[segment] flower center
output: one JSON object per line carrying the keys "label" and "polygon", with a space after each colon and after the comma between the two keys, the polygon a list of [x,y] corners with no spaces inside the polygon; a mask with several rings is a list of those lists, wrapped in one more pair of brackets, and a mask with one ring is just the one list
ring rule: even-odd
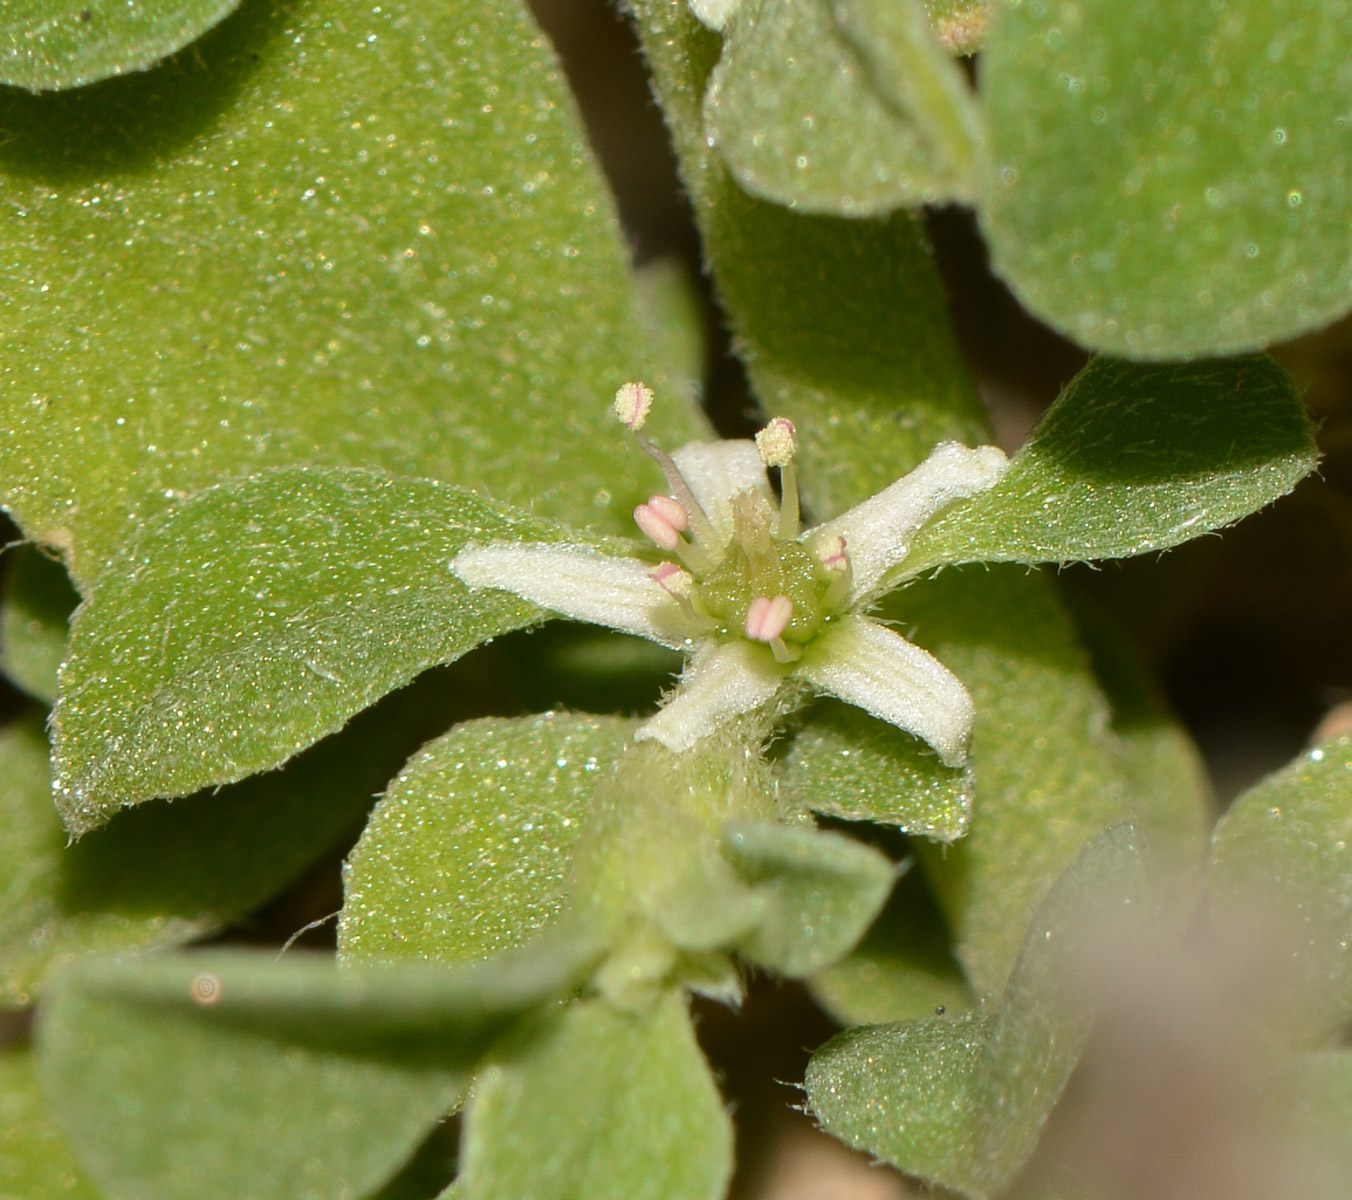
{"label": "flower center", "polygon": [[641,447],[661,465],[672,495],[655,495],[634,511],[635,521],[653,543],[685,564],[662,563],[651,578],[668,592],[695,628],[707,635],[743,638],[764,643],[781,663],[793,662],[818,632],[845,608],[851,581],[850,563],[843,537],[811,550],[799,541],[799,504],[793,459],[796,447],[792,423],[776,417],[755,438],[763,464],[780,469],[782,499],[778,507],[758,492],[746,491],[731,498],[732,536],[725,542],[705,513],[673,460],[639,432],[651,403],[651,392],[642,384],[627,384],[616,397],[616,413],[635,433]]}

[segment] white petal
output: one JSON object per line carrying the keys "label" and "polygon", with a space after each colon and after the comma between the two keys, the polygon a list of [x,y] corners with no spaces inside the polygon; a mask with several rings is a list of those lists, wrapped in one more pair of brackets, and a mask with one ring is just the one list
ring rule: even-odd
{"label": "white petal", "polygon": [[584,546],[503,542],[465,549],[450,563],[452,572],[471,588],[495,588],[506,590],[567,617],[634,634],[679,649],[684,641],[680,609],[650,576],[653,566],[636,559],[611,556]]}
{"label": "white petal", "polygon": [[774,497],[769,485],[764,465],[754,443],[749,440],[726,440],[712,443],[690,443],[674,452],[672,457],[700,505],[708,516],[725,545],[733,537],[732,497],[744,492],[756,492],[773,503]]}
{"label": "white petal", "polygon": [[944,763],[953,767],[963,762],[975,715],[972,699],[960,680],[933,656],[883,626],[862,616],[850,615],[817,637],[793,673],[816,687],[922,738],[936,750]]}
{"label": "white petal", "polygon": [[805,535],[804,540],[811,546],[823,546],[838,535],[844,537],[853,575],[852,598],[856,601],[870,597],[883,575],[905,559],[915,535],[923,525],[954,502],[977,494],[996,484],[1008,467],[1008,459],[998,447],[985,446],[972,449],[953,442],[940,443],[923,463],[876,495]]}
{"label": "white petal", "polygon": [[635,740],[655,740],[676,752],[687,750],[700,739],[716,731],[720,725],[738,715],[757,708],[771,700],[784,678],[784,672],[763,647],[742,641],[702,647],[690,660],[677,689],[658,712],[636,731]]}

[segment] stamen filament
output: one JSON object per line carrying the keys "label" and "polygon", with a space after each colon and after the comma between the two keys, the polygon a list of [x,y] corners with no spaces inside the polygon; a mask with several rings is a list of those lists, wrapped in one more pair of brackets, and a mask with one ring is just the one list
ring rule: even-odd
{"label": "stamen filament", "polygon": [[659,465],[665,477],[672,495],[688,515],[690,526],[696,546],[707,549],[714,555],[721,549],[720,541],[712,523],[698,502],[675,463],[665,451],[655,445],[642,433],[635,429],[635,437],[641,448]]}
{"label": "stamen filament", "polygon": [[793,459],[796,453],[796,430],[791,421],[783,417],[775,417],[756,436],[755,441],[762,460],[766,466],[780,468],[781,502],[776,536],[781,540],[795,540],[800,532],[800,503]]}
{"label": "stamen filament", "polygon": [[781,491],[781,499],[777,535],[780,540],[796,540],[800,532],[800,505],[795,464],[791,461],[780,467]]}

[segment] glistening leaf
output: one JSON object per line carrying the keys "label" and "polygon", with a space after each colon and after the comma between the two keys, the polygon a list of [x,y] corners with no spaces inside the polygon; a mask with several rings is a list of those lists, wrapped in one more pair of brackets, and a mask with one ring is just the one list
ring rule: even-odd
{"label": "glistening leaf", "polygon": [[743,0],[727,27],[722,55],[705,92],[703,111],[708,136],[740,185],[752,194],[802,211],[860,217],[882,214],[903,206],[971,195],[971,133],[955,115],[964,86],[955,67],[933,37],[917,0],[901,0],[904,15],[884,14],[866,0],[841,6],[834,21],[828,0]]}
{"label": "glistening leaf", "polygon": [[716,1200],[723,1195],[732,1169],[732,1129],[694,1035],[683,996],[669,991],[643,1012],[621,1012],[600,1001],[577,1002],[561,1012],[547,1026],[478,1077],[468,1109],[463,1146],[462,1187],[472,1200],[522,1200],[526,1197],[586,1197],[590,1200]]}
{"label": "glistening leaf", "polygon": [[456,971],[420,966],[338,970],[331,961],[276,960],[272,953],[193,955],[125,963],[90,963],[53,981],[37,1039],[42,1086],[84,1170],[114,1200],[183,1200],[200,1195],[204,1178],[221,1200],[328,1200],[337,1194],[365,1195],[393,1173],[437,1121],[457,1103],[476,1060],[519,1015],[569,988],[586,959],[557,947],[521,960]]}
{"label": "glistening leaf", "polygon": [[885,221],[814,217],[748,196],[731,178],[720,156],[707,145],[702,110],[706,84],[718,54],[719,42],[681,5],[659,0],[633,0],[631,6],[692,200],[717,291],[763,410],[788,416],[798,425],[804,497],[816,519],[830,518],[880,489],[923,460],[936,442],[948,438],[975,444],[986,439],[979,401],[956,349],[935,267],[915,221],[906,213]]}
{"label": "glistening leaf", "polygon": [[[169,67],[54,96],[0,93],[0,182],[10,207],[0,241],[12,282],[0,297],[0,499],[30,538],[60,547],[85,595],[105,561],[153,514],[218,481],[289,464],[368,466],[475,487],[542,513],[620,533],[650,469],[607,412],[607,397],[628,377],[662,383],[639,322],[612,207],[547,44],[521,3],[454,0],[429,6],[394,0],[355,9],[344,0],[248,4]],[[682,404],[654,413],[655,433],[672,446],[700,425]],[[530,471],[520,470],[519,447],[538,445]]]}
{"label": "glistening leaf", "polygon": [[71,843],[52,802],[47,737],[37,716],[0,729],[0,892],[7,900],[0,912],[0,1001],[23,1004],[36,995],[40,977],[54,963],[80,953],[180,944],[222,927],[274,897],[303,870],[353,834],[376,795],[412,751],[457,712],[457,679],[435,672],[392,695],[280,769],[180,800],[144,804]]}
{"label": "glistening leaf", "polygon": [[191,42],[237,8],[241,0],[82,0],[8,0],[0,14],[0,82],[38,91],[75,87],[147,67]]}
{"label": "glistening leaf", "polygon": [[1326,323],[1349,309],[1352,264],[1344,250],[1352,217],[1352,65],[1337,51],[1352,39],[1352,12],[1345,4],[1279,0],[1257,6],[1139,0],[1126,21],[1117,0],[1080,0],[1072,5],[999,0],[982,55],[981,85],[990,131],[990,172],[981,213],[995,268],[1033,313],[1087,346],[1130,357],[1163,358],[1249,351]]}
{"label": "glistening leaf", "polygon": [[49,704],[56,700],[58,689],[58,671],[65,654],[70,616],[79,600],[63,567],[32,545],[20,547],[4,565],[6,569],[3,594],[0,598],[0,668],[11,681],[32,696]]}
{"label": "glistening leaf", "polygon": [[742,941],[739,948],[751,960],[790,977],[806,976],[837,961],[857,943],[888,897],[897,874],[893,864],[875,849],[839,834],[766,822],[737,822],[726,829],[722,848],[740,876],[755,888],[763,900],[764,911],[758,924]]}
{"label": "glistening leaf", "polygon": [[60,699],[53,713],[56,796],[66,825],[77,834],[100,824],[120,808],[152,797],[181,795],[276,766],[428,667],[451,661],[482,641],[538,619],[539,609],[503,591],[470,591],[449,571],[450,560],[469,542],[508,539],[546,541],[579,535],[446,485],[351,468],[286,468],[206,491],[156,519],[105,575],[102,587],[76,614]]}
{"label": "glistening leaf", "polygon": [[918,536],[903,569],[908,576],[943,562],[1003,561],[1055,563],[1128,556],[1167,548],[1244,517],[1283,495],[1315,467],[1318,457],[1312,428],[1292,378],[1268,357],[1180,364],[1135,364],[1098,358],[1070,382],[996,486],[944,514]]}
{"label": "glistening leaf", "polygon": [[452,961],[486,957],[527,940],[562,909],[574,843],[588,813],[593,789],[623,751],[635,723],[619,718],[547,714],[536,717],[467,721],[423,748],[391,783],[344,866],[345,900],[339,923],[339,951],[349,962],[391,956]]}
{"label": "glistening leaf", "polygon": [[1200,798],[1195,793],[1137,796],[1111,727],[1111,711],[1065,611],[1047,580],[1016,567],[952,569],[891,594],[883,610],[955,671],[975,697],[977,715],[971,747],[976,816],[969,834],[946,847],[916,841],[915,848],[954,936],[958,954],[978,995],[988,999],[1002,992],[1034,910],[1054,882],[1090,841],[1111,825],[1134,819],[1172,849],[1181,841],[1196,856]]}
{"label": "glistening leaf", "polygon": [[904,831],[948,843],[966,833],[972,814],[973,782],[970,767],[947,768],[920,740],[854,707],[827,698],[810,708],[784,756],[783,785],[788,796],[800,805],[827,816],[891,824]]}
{"label": "glistening leaf", "polygon": [[989,1013],[974,1012],[954,1018],[940,1016],[846,1030],[817,1051],[807,1069],[806,1084],[811,1108],[828,1131],[930,1182],[976,1197],[987,1197],[1007,1186],[1034,1148],[1047,1115],[1062,1090],[1089,1031],[1090,1007],[1079,976],[1086,949],[1110,926],[1141,907],[1145,896],[1139,833],[1129,827],[1116,827],[1092,843],[1057,883],[1038,910],[999,1008]]}
{"label": "glistening leaf", "polygon": [[881,913],[858,946],[845,958],[809,979],[812,996],[842,1025],[874,1024],[937,1014],[958,1015],[973,1006],[974,996],[956,959],[948,932],[919,871],[911,870],[901,879]]}
{"label": "glistening leaf", "polygon": [[1213,909],[1227,936],[1239,942],[1278,947],[1281,973],[1274,1016],[1292,1035],[1317,1045],[1352,1018],[1352,739],[1344,737],[1313,749],[1236,800],[1216,828],[1212,844],[1209,876]]}

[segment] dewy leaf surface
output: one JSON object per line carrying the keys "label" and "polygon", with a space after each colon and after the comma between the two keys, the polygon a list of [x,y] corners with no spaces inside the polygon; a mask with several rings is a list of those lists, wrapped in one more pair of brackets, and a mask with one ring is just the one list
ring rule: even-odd
{"label": "dewy leaf surface", "polygon": [[732,1167],[732,1127],[694,1035],[681,993],[667,992],[644,1012],[621,1012],[600,1001],[577,1002],[564,1010],[539,1034],[478,1078],[467,1114],[462,1156],[462,1187],[473,1200],[523,1200],[527,1197],[586,1197],[590,1200],[716,1200],[724,1195]]}
{"label": "dewy leaf surface", "polygon": [[1038,910],[999,1008],[985,1015],[975,1011],[955,1018],[940,1016],[847,1030],[818,1050],[808,1067],[806,1083],[811,1108],[828,1131],[930,1182],[981,1198],[1004,1189],[1035,1147],[1041,1127],[1075,1065],[1090,1025],[1089,1003],[1079,973],[1098,937],[1140,909],[1145,895],[1138,831],[1118,826],[1093,842],[1057,883]]}
{"label": "dewy leaf surface", "polygon": [[78,834],[100,823],[122,806],[157,796],[181,795],[276,766],[431,665],[451,661],[484,640],[539,619],[540,609],[492,588],[472,593],[453,576],[448,564],[467,543],[506,539],[548,541],[581,536],[447,485],[352,468],[285,468],[207,491],[156,519],[106,574],[102,588],[77,612],[53,722],[56,796],[68,828]]}
{"label": "dewy leaf surface", "polygon": [[849,820],[864,820],[893,825],[906,832],[949,843],[967,832],[972,815],[973,781],[969,767],[949,768],[920,740],[854,707],[827,698],[812,706],[784,757],[783,785],[787,795],[799,804],[821,814]]}
{"label": "dewy leaf surface", "polygon": [[549,714],[525,718],[465,722],[424,748],[389,786],[345,866],[345,903],[339,921],[339,952],[348,961],[393,957],[453,961],[483,958],[525,941],[557,915],[564,903],[573,845],[585,819],[595,784],[622,752],[635,724],[622,718]]}
{"label": "dewy leaf surface", "polygon": [[1177,357],[1251,350],[1324,324],[1349,309],[1352,265],[1345,246],[1352,217],[1352,59],[1339,51],[1352,41],[1352,13],[1345,4],[1279,0],[1259,6],[1146,0],[1132,5],[1128,21],[1116,0],[1078,0],[1072,5],[998,0],[981,61],[981,88],[990,130],[990,172],[981,213],[995,268],[1033,313],[1087,346],[1128,357]]}
{"label": "dewy leaf surface", "polygon": [[1002,561],[1056,563],[1127,556],[1164,549],[1241,518],[1286,494],[1319,460],[1311,425],[1292,378],[1270,358],[1254,357],[1187,364],[1136,364],[1100,358],[1090,364],[1067,386],[996,486],[943,515],[919,535],[903,568],[910,575],[943,562]]}
{"label": "dewy leaf surface", "polygon": [[144,804],[72,843],[52,803],[47,738],[38,718],[25,719],[0,729],[0,893],[7,899],[0,911],[0,1003],[25,1004],[36,995],[39,980],[50,965],[79,953],[179,944],[217,929],[275,896],[304,869],[349,836],[403,760],[455,712],[450,680],[432,677],[400,691],[279,770],[173,802]]}
{"label": "dewy leaf surface", "polygon": [[32,545],[18,547],[12,560],[5,563],[6,573],[0,601],[0,668],[11,682],[32,696],[49,704],[56,700],[58,671],[65,654],[70,615],[79,600],[63,567]]}
{"label": "dewy leaf surface", "polygon": [[[741,186],[753,195],[806,212],[862,217],[884,214],[900,207],[970,195],[970,161],[954,161],[954,152],[970,151],[960,122],[917,121],[888,89],[878,87],[876,65],[849,36],[861,22],[837,25],[827,0],[743,0],[725,31],[723,52],[710,80],[703,106],[707,134]],[[927,55],[917,54],[940,80],[958,71],[930,35],[923,14],[916,14]],[[914,90],[925,100],[934,93],[951,103],[952,97],[924,77]],[[878,30],[859,40],[876,45]]]}
{"label": "dewy leaf surface", "polygon": [[115,75],[141,70],[190,43],[238,7],[240,0],[8,0],[0,12],[0,82],[38,91],[62,89],[88,84]]}
{"label": "dewy leaf surface", "polygon": [[1233,939],[1280,947],[1281,978],[1275,1014],[1280,1024],[1302,1039],[1318,1044],[1352,1018],[1352,740],[1345,737],[1314,748],[1236,800],[1216,828],[1212,844],[1209,875],[1213,907]]}
{"label": "dewy leaf surface", "polygon": [[[145,517],[218,480],[284,464],[362,465],[462,484],[576,523],[620,532],[651,471],[608,412],[608,396],[630,377],[661,385],[639,323],[613,211],[546,43],[520,4],[455,0],[430,7],[398,1],[357,9],[341,0],[248,4],[170,66],[56,96],[0,95],[0,175],[8,202],[0,246],[9,273],[0,323],[0,498],[30,538],[63,548],[82,591]],[[694,416],[675,403],[654,414],[654,434],[669,446],[698,431]],[[519,469],[522,445],[536,446],[530,472]]]}
{"label": "dewy leaf surface", "polygon": [[182,1200],[201,1195],[203,1179],[222,1200],[328,1200],[337,1194],[364,1195],[391,1175],[460,1096],[474,1062],[517,1015],[570,985],[578,961],[538,959],[466,973],[416,967],[338,970],[330,959],[277,961],[270,953],[181,956],[137,963],[92,963],[55,981],[39,1028],[38,1051],[42,1085],[84,1169],[110,1197]]}

